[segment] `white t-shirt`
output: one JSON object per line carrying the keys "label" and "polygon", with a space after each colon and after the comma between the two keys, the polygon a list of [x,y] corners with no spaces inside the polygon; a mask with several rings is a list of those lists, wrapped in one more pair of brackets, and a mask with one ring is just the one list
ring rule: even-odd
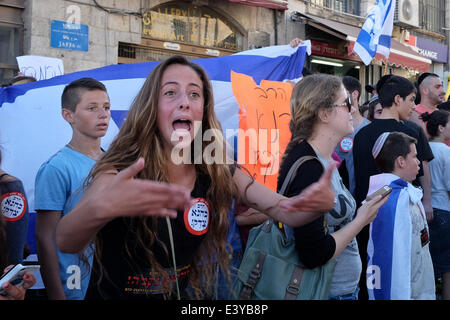
{"label": "white t-shirt", "polygon": [[448,193],[450,189],[450,147],[441,142],[431,142],[429,143],[435,158],[429,162],[430,173],[431,177],[431,184],[432,206],[433,208],[450,211],[450,201]]}

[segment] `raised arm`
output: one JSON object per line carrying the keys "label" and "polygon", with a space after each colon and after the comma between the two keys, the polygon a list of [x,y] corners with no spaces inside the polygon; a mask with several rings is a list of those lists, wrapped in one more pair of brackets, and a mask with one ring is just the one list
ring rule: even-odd
{"label": "raised arm", "polygon": [[311,185],[298,195],[290,198],[285,197],[252,180],[247,174],[237,169],[233,177],[239,191],[241,197],[249,207],[264,213],[278,221],[290,226],[301,226],[315,219],[322,214],[331,210],[334,204],[334,193],[331,184],[331,174],[336,165],[333,164],[325,171],[320,180]]}
{"label": "raised arm", "polygon": [[73,253],[78,252],[87,246],[104,225],[115,218],[123,216],[138,216],[142,215],[155,216],[168,216],[172,218],[177,217],[176,209],[183,209],[189,205],[190,193],[185,187],[147,180],[135,179],[136,174],[144,168],[144,159],[139,159],[136,163],[118,173],[104,173],[92,182],[81,199],[70,213],[64,216],[58,223],[56,234],[57,245],[61,251]]}

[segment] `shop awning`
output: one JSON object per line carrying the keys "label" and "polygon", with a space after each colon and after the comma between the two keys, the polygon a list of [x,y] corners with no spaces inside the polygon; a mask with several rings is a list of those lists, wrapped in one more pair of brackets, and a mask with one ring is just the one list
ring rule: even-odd
{"label": "shop awning", "polygon": [[288,8],[288,1],[286,0],[229,0],[230,2],[239,3],[252,6],[264,7],[267,8],[279,10],[287,10]]}
{"label": "shop awning", "polygon": [[[431,64],[431,60],[424,57],[417,53],[412,49],[402,44],[398,41],[392,38],[391,44],[391,48],[389,56],[387,60],[389,65],[411,69],[416,70],[422,72],[428,72]],[[351,41],[348,47],[348,51],[349,55],[355,55],[357,56],[353,49],[355,42]],[[373,60],[384,61],[387,59],[382,55],[377,53]]]}
{"label": "shop awning", "polygon": [[[353,51],[354,44],[361,29],[357,27],[342,23],[314,16],[310,15],[298,14],[306,18],[305,24],[306,23],[321,30],[337,37],[343,40],[347,40],[349,44],[347,48],[348,55],[352,60],[356,59],[360,61],[359,56],[355,53]],[[392,39],[391,44],[391,49],[389,57],[387,60],[390,65],[412,69],[422,72],[426,72],[428,71],[432,61],[424,57],[409,47],[403,44],[396,39]],[[385,57],[379,54],[377,54],[374,59],[381,61],[385,61]]]}

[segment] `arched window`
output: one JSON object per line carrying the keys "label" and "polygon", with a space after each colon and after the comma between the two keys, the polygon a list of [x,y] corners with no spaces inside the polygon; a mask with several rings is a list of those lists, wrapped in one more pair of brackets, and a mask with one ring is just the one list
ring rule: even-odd
{"label": "arched window", "polygon": [[229,50],[234,52],[243,50],[243,36],[235,27],[219,14],[210,8],[206,7],[199,7],[188,3],[170,2],[150,9],[143,14],[142,23],[142,36],[155,39],[178,42],[205,47]]}

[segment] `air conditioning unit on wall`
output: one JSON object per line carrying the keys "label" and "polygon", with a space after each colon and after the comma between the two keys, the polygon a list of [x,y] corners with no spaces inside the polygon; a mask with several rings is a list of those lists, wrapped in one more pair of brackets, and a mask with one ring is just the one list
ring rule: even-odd
{"label": "air conditioning unit on wall", "polygon": [[394,16],[394,23],[401,26],[414,27],[419,27],[419,0],[397,0]]}

